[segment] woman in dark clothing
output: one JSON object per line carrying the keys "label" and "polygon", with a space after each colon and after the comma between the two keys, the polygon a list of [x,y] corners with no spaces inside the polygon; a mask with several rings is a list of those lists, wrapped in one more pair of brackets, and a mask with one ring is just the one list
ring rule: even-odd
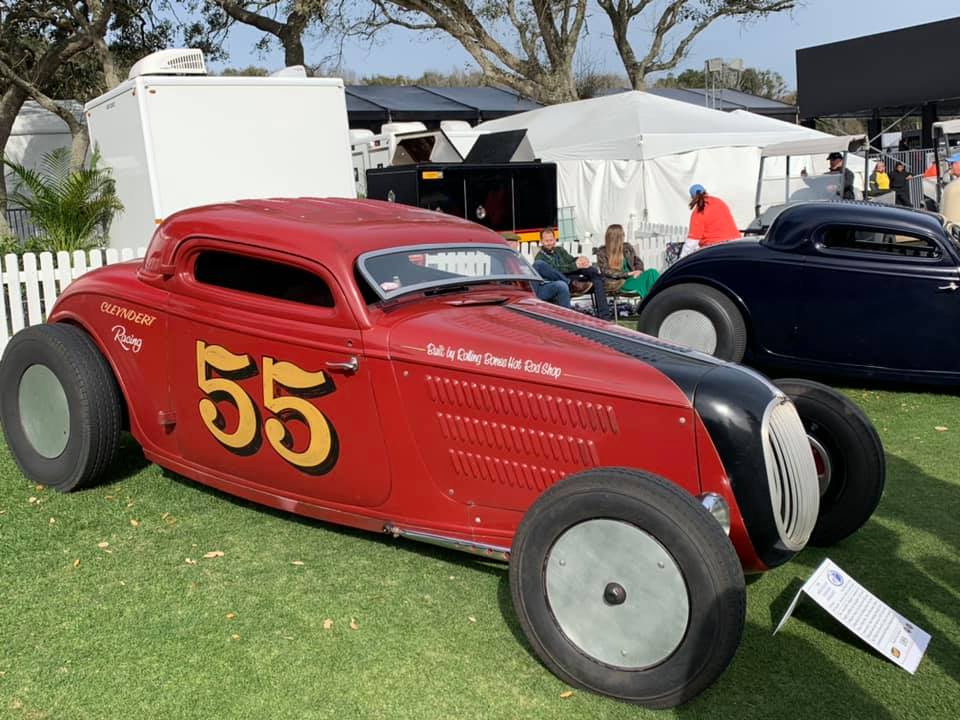
{"label": "woman in dark clothing", "polygon": [[910,207],[912,204],[910,192],[909,181],[912,177],[908,172],[903,162],[897,161],[893,170],[889,173],[890,183],[890,189],[895,191],[895,200],[896,204]]}

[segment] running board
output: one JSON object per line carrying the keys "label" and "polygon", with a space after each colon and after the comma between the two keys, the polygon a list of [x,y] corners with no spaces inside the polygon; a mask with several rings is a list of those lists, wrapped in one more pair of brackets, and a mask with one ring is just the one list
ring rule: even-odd
{"label": "running board", "polygon": [[384,528],[384,532],[390,534],[397,539],[401,537],[488,558],[504,561],[509,561],[510,555],[510,548],[485,544],[418,531],[402,529],[388,523]]}

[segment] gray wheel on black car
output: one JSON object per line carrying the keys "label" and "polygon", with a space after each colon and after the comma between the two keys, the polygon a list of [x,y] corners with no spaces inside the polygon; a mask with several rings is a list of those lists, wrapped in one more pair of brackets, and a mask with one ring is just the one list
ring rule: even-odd
{"label": "gray wheel on black car", "polygon": [[635,470],[610,468],[593,470],[566,478],[542,494],[526,513],[513,540],[510,565],[510,583],[515,610],[528,641],[542,662],[563,681],[575,686],[653,708],[673,707],[693,698],[715,681],[731,660],[739,644],[746,614],[744,578],[737,554],[718,522],[688,492],[661,478]]}
{"label": "gray wheel on black car", "polygon": [[808,434],[817,469],[821,495],[819,516],[809,542],[815,546],[830,546],[847,537],[864,525],[874,512],[882,496],[885,480],[885,458],[881,441],[872,423],[857,405],[830,387],[812,381],[799,379],[782,379],[774,381],[792,400]]}
{"label": "gray wheel on black car", "polygon": [[7,346],[0,362],[0,418],[7,443],[21,471],[30,480],[64,492],[91,485],[111,463],[117,449],[122,417],[120,392],[110,367],[90,337],[82,329],[62,324],[31,326],[16,334]]}
{"label": "gray wheel on black car", "polygon": [[684,283],[667,288],[650,299],[643,309],[638,322],[638,330],[676,344],[692,348],[715,356],[721,359],[738,362],[742,359],[746,348],[746,328],[743,316],[736,306],[726,295],[712,287],[696,283]]}

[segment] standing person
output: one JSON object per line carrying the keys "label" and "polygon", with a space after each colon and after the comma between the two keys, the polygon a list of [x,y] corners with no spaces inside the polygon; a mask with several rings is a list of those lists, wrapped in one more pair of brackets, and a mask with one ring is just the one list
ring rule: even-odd
{"label": "standing person", "polygon": [[894,168],[889,174],[890,178],[890,188],[895,191],[895,201],[897,205],[908,206],[912,206],[909,184],[909,180],[913,177],[906,168],[905,164],[901,161],[896,161]]}
{"label": "standing person", "polygon": [[566,278],[568,282],[577,280],[591,282],[594,299],[600,318],[609,320],[612,316],[607,301],[601,274],[590,262],[588,258],[584,256],[574,257],[557,244],[556,238],[551,228],[544,228],[540,234],[540,242],[541,248],[535,257],[535,261],[541,261]]}
{"label": "standing person", "polygon": [[854,176],[852,171],[848,168],[844,168],[843,155],[839,152],[830,152],[827,158],[829,165],[828,174],[839,174],[842,169],[843,177],[842,191],[839,187],[835,189],[836,194],[845,200],[855,200],[854,187]]}
{"label": "standing person", "polygon": [[945,159],[949,164],[949,173],[951,177],[951,181],[944,189],[942,193],[941,204],[941,213],[946,220],[960,225],[960,153],[957,153]]}
{"label": "standing person", "polygon": [[741,234],[727,204],[719,198],[708,194],[705,188],[698,183],[689,187],[691,216],[688,237],[681,250],[680,257],[682,258],[700,248],[740,238]]}
{"label": "standing person", "polygon": [[597,250],[597,265],[607,284],[606,292],[622,292],[636,295],[642,298],[646,296],[652,286],[660,276],[656,269],[645,270],[643,263],[638,257],[632,245],[624,240],[625,234],[621,224],[612,224],[606,229],[604,246]]}
{"label": "standing person", "polygon": [[869,178],[869,185],[872,194],[877,195],[885,193],[890,190],[890,177],[886,172],[885,163],[880,159],[876,164],[874,169]]}

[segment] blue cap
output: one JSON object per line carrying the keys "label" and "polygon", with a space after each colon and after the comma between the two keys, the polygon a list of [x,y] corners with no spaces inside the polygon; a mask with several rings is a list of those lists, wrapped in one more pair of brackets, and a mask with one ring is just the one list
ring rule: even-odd
{"label": "blue cap", "polygon": [[689,189],[689,193],[692,199],[694,197],[699,193],[706,193],[705,188],[700,184],[693,184]]}
{"label": "blue cap", "polygon": [[955,163],[960,162],[960,153],[957,153],[953,155],[946,158],[947,163]]}

